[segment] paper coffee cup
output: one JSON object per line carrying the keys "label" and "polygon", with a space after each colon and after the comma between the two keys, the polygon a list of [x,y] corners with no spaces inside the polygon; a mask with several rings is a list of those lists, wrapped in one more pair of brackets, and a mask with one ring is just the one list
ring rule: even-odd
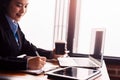
{"label": "paper coffee cup", "polygon": [[55,53],[61,55],[65,54],[66,48],[66,41],[56,41],[55,44]]}

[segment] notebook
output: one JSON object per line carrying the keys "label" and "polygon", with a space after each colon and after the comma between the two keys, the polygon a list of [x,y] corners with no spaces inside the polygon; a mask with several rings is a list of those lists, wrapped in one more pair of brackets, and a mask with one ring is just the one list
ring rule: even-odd
{"label": "notebook", "polygon": [[85,58],[87,57],[70,57],[58,58],[59,63],[61,67],[70,66],[84,67],[91,68],[98,68],[102,67],[103,57],[103,53],[104,49],[103,51],[104,47],[105,37],[105,31],[106,33],[105,28],[96,28],[92,30],[91,46],[90,54],[89,57]]}
{"label": "notebook", "polygon": [[66,68],[61,68],[50,71],[46,73],[48,75],[48,79],[52,79],[56,80],[60,79],[58,80],[92,80],[101,75],[101,74],[100,70],[97,70],[85,68],[71,67],[64,67]]}

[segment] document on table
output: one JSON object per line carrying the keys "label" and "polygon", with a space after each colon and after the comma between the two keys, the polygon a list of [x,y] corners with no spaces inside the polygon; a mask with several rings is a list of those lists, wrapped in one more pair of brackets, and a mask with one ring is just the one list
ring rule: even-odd
{"label": "document on table", "polygon": [[32,74],[40,74],[44,72],[49,71],[55,69],[59,67],[59,65],[53,65],[52,63],[48,62],[47,61],[45,65],[42,69],[36,70],[22,70],[22,72],[24,72]]}

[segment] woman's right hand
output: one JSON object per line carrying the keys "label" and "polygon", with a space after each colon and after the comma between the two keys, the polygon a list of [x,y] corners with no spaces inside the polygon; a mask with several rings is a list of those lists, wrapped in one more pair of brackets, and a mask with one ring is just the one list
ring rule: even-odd
{"label": "woman's right hand", "polygon": [[44,66],[46,62],[46,57],[43,57],[39,56],[41,57],[35,56],[37,57],[29,57],[28,60],[28,64],[27,62],[28,68],[28,69],[33,70],[41,69],[43,66],[44,68]]}

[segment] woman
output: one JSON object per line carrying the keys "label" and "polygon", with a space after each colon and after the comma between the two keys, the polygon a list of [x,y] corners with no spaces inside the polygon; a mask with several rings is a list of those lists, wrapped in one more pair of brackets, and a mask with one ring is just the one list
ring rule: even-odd
{"label": "woman", "polygon": [[[46,60],[46,58],[53,58],[54,53],[53,55],[52,51],[48,51],[43,49],[37,48],[28,41],[26,39],[18,24],[18,20],[19,22],[21,18],[27,11],[27,7],[29,3],[27,2],[30,0],[0,0],[0,69],[3,70],[17,70],[34,69],[38,69],[42,68],[45,64]],[[23,55],[21,54],[25,54],[30,57],[18,58],[19,55]],[[36,56],[36,51],[38,52],[40,56]],[[41,57],[41,56],[45,56],[46,57]],[[31,57],[29,56],[33,56]]]}

